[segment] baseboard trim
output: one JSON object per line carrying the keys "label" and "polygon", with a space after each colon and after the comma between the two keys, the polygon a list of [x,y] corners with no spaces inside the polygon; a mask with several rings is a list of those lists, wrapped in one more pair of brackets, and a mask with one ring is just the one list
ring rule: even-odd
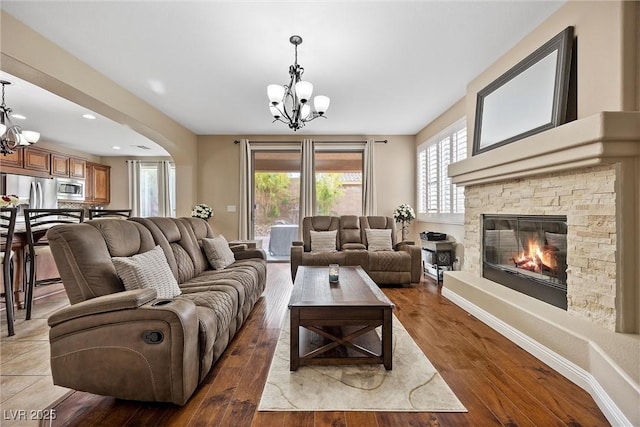
{"label": "baseboard trim", "polygon": [[492,328],[546,364],[589,393],[612,426],[632,426],[632,424],[592,374],[523,333],[510,325],[447,288],[442,287],[442,295]]}

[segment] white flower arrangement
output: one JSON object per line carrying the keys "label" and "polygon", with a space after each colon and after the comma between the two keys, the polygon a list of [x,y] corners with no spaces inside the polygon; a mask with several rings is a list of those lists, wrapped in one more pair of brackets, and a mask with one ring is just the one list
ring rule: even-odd
{"label": "white flower arrangement", "polygon": [[19,202],[18,196],[14,195],[3,195],[1,196],[0,197],[0,207],[12,207],[16,206]]}
{"label": "white flower arrangement", "polygon": [[207,220],[213,216],[214,214],[213,209],[209,206],[205,204],[197,204],[193,209],[191,213],[191,217],[201,218],[202,219]]}
{"label": "white flower arrangement", "polygon": [[409,223],[415,219],[415,213],[413,209],[410,205],[406,204],[401,204],[394,210],[393,215],[396,223],[402,222],[403,223]]}

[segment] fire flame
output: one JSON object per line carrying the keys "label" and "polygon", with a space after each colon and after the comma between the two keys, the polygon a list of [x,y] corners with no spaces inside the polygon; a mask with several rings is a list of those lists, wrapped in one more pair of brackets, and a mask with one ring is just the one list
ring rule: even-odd
{"label": "fire flame", "polygon": [[553,272],[558,268],[555,250],[547,247],[542,248],[537,241],[529,240],[527,250],[514,257],[513,260],[517,267],[538,273],[542,272],[544,266],[545,267]]}

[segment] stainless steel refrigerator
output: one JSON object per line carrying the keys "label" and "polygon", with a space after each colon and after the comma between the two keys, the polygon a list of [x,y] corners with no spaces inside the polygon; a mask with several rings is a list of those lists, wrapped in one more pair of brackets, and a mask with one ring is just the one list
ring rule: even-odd
{"label": "stainless steel refrigerator", "polygon": [[22,213],[22,209],[27,208],[50,209],[57,208],[57,192],[56,179],[40,178],[35,177],[9,174],[1,174],[2,194],[9,195],[16,195],[19,199],[19,215],[17,220],[23,222],[24,218]]}

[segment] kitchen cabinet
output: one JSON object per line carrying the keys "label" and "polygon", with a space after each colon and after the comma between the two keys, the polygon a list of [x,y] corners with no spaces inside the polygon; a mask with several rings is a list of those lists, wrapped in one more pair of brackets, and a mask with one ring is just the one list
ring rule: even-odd
{"label": "kitchen cabinet", "polygon": [[56,153],[51,153],[51,174],[55,176],[65,177],[69,177],[70,160],[68,156],[62,154]]}
{"label": "kitchen cabinet", "polygon": [[28,147],[23,149],[24,153],[23,166],[24,169],[41,172],[51,173],[51,152],[45,150],[34,148]]}
{"label": "kitchen cabinet", "polygon": [[93,204],[110,204],[110,166],[90,162],[86,162],[85,187],[85,202]]}
{"label": "kitchen cabinet", "polygon": [[86,164],[86,160],[78,158],[70,157],[69,162],[69,176],[72,178],[77,178],[84,179],[86,176],[85,172]]}
{"label": "kitchen cabinet", "polygon": [[85,179],[85,173],[86,161],[83,159],[73,157],[65,155],[66,154],[51,152],[51,173],[53,176],[77,178],[81,179]]}
{"label": "kitchen cabinet", "polygon": [[23,150],[19,149],[10,154],[4,155],[0,155],[0,164],[3,170],[7,167],[12,167],[23,168]]}

